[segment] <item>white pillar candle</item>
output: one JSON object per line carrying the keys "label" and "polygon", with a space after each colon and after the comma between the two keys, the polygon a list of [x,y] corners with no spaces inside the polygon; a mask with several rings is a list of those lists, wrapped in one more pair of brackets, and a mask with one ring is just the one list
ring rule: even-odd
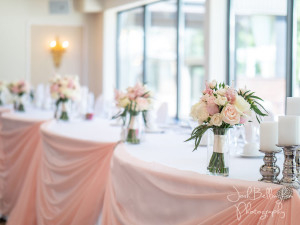
{"label": "white pillar candle", "polygon": [[278,144],[282,146],[300,145],[300,116],[293,116],[290,115],[286,116],[279,116],[278,125]]}
{"label": "white pillar candle", "polygon": [[300,97],[288,97],[287,100],[286,111],[286,115],[291,115],[300,116]]}
{"label": "white pillar candle", "polygon": [[267,121],[269,122],[261,122],[260,125],[260,150],[271,152],[276,150],[279,148],[276,146],[278,143],[278,123],[276,122],[271,122]]}

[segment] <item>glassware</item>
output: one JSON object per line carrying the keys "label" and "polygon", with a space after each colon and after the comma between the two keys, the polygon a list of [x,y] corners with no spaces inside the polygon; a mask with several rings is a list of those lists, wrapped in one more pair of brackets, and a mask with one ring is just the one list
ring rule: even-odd
{"label": "glassware", "polygon": [[135,144],[139,144],[141,140],[144,130],[144,125],[142,115],[139,111],[137,114],[133,115],[129,115],[127,121],[128,121],[127,125],[126,134],[125,133],[126,140],[124,140],[128,143]]}
{"label": "glassware", "polygon": [[229,139],[229,131],[228,133],[229,128],[214,128],[213,131],[213,144],[212,142],[208,143],[208,155],[207,153],[208,159],[207,168],[208,174],[220,176],[228,176],[229,174],[229,155],[230,150]]}

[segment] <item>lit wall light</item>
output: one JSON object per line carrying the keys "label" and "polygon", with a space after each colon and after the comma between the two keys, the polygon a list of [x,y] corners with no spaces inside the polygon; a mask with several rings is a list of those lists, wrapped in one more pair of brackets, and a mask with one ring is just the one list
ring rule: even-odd
{"label": "lit wall light", "polygon": [[62,57],[66,50],[69,46],[69,42],[67,41],[63,41],[62,44],[59,40],[59,38],[56,38],[56,40],[51,41],[49,45],[50,47],[53,58],[54,64],[56,68],[59,68],[61,64]]}

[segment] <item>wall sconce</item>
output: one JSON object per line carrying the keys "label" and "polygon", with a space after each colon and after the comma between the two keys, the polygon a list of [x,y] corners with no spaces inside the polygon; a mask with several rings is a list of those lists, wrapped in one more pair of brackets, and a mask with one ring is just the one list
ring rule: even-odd
{"label": "wall sconce", "polygon": [[62,57],[69,45],[69,42],[67,41],[60,42],[58,37],[57,39],[50,42],[50,47],[53,58],[54,64],[56,68],[59,68],[61,63]]}

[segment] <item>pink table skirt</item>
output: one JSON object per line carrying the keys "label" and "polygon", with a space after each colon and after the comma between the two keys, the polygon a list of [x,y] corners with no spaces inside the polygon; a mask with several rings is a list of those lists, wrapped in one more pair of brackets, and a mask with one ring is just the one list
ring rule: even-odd
{"label": "pink table skirt", "polygon": [[17,203],[8,221],[8,225],[76,225],[94,225],[99,217],[103,202],[105,190],[109,172],[111,158],[115,147],[117,143],[100,143],[88,141],[83,141],[60,136],[46,130],[47,123],[42,126],[42,139],[43,145],[35,156],[28,173],[24,186]]}
{"label": "pink table skirt", "polygon": [[35,153],[40,143],[40,127],[41,121],[32,122],[26,121],[18,121],[3,117],[1,118],[0,145],[0,214],[8,216],[18,200],[19,194],[22,190],[26,175]]}
{"label": "pink table skirt", "polygon": [[179,225],[202,224],[213,225],[242,224],[248,225],[255,224],[285,224],[294,225],[299,224],[300,218],[300,200],[298,192],[294,190],[293,197],[290,199],[282,202],[277,199],[276,194],[281,187],[280,185],[268,184],[257,182],[250,182],[220,177],[209,176],[187,171],[178,170],[153,163],[144,162],[133,157],[127,153],[124,145],[119,145],[116,150],[112,160],[112,166],[105,195],[105,199],[102,217],[102,225],[117,225],[121,224],[128,225],[146,225],[161,224],[168,225],[181,224]]}

